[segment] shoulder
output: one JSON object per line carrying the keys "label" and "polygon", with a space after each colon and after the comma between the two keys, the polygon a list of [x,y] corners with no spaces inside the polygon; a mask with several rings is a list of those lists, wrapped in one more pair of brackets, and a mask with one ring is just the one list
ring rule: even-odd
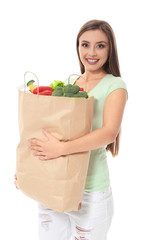
{"label": "shoulder", "polygon": [[106,81],[110,87],[114,85],[114,86],[118,85],[116,86],[122,86],[126,88],[126,84],[124,80],[120,77],[117,77],[111,74],[109,74],[105,76],[105,79],[108,81]]}
{"label": "shoulder", "polygon": [[106,97],[112,92],[117,89],[125,89],[127,92],[127,88],[126,83],[121,77],[112,76],[114,75],[110,74],[105,77],[107,81],[106,82],[108,86],[107,85]]}

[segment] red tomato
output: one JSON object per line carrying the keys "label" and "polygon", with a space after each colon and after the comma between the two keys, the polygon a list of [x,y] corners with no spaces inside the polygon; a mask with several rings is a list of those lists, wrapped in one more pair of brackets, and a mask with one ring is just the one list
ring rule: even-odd
{"label": "red tomato", "polygon": [[83,87],[82,89],[81,87],[79,91],[84,91]]}

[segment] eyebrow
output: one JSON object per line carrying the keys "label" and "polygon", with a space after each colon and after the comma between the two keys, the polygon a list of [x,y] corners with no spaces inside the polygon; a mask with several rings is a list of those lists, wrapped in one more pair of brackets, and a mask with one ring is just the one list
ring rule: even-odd
{"label": "eyebrow", "polygon": [[[108,42],[104,41],[98,41],[100,42],[96,42],[96,44],[105,43],[103,44],[108,44]],[[90,43],[88,41],[84,40],[80,41],[83,42]]]}

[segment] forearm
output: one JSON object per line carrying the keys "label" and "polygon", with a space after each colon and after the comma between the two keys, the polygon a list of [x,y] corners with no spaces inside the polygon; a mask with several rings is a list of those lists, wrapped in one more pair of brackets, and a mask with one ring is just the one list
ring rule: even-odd
{"label": "forearm", "polygon": [[66,155],[74,153],[89,151],[95,149],[105,146],[113,142],[114,142],[115,137],[116,137],[114,133],[108,130],[105,130],[107,129],[103,127],[96,130],[95,130],[88,134],[74,140],[63,142],[62,149],[62,155]]}

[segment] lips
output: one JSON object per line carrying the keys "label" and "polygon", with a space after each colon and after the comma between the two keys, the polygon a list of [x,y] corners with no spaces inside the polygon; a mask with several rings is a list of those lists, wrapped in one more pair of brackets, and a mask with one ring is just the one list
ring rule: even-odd
{"label": "lips", "polygon": [[100,60],[98,59],[92,58],[88,58],[86,59],[87,63],[90,63],[88,64],[93,65],[98,64],[96,63]]}

